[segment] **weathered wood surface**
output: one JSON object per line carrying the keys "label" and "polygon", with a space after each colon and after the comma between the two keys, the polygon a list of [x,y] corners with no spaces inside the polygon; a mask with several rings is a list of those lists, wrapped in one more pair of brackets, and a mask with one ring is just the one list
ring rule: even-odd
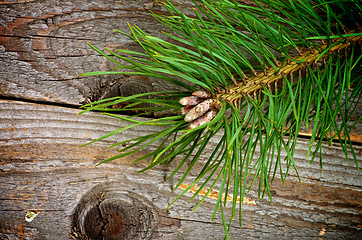
{"label": "weathered wood surface", "polygon": [[[157,168],[145,173],[139,174],[135,172],[145,166],[146,162],[134,165],[129,164],[135,158],[127,158],[95,167],[94,164],[116,153],[106,147],[112,140],[77,149],[80,144],[85,143],[111,130],[121,127],[125,123],[94,113],[77,116],[77,110],[60,107],[4,100],[0,102],[1,130],[1,201],[0,205],[2,238],[23,237],[29,239],[67,239],[71,230],[72,216],[80,199],[93,187],[101,184],[136,194],[149,201],[157,212],[159,223],[153,232],[152,239],[223,239],[223,230],[219,217],[212,223],[210,219],[214,200],[209,198],[196,212],[191,212],[197,201],[189,202],[186,196],[177,201],[169,210],[163,211],[177,194],[171,192],[173,182],[163,182],[172,169]],[[298,183],[292,175],[284,187],[277,180],[272,187],[274,204],[266,200],[258,200],[254,191],[248,196],[256,201],[256,206],[244,205],[243,225],[240,229],[235,221],[231,231],[231,239],[261,238],[266,239],[290,239],[317,238],[322,232],[327,239],[352,239],[361,236],[361,222],[360,207],[362,196],[361,172],[354,168],[353,163],[347,164],[337,147],[324,148],[324,170],[320,171],[317,163],[308,166],[308,161],[304,159],[306,143],[302,141],[298,144],[298,150],[295,156],[303,183]],[[23,221],[26,211],[31,209],[41,212],[31,223]],[[136,136],[158,129],[141,127],[128,133]],[[357,153],[360,157],[362,148],[356,147]],[[124,134],[119,134],[118,140],[125,138]]]}
{"label": "weathered wood surface", "polygon": [[[161,34],[163,27],[149,15],[149,10],[156,11],[163,9],[161,4],[151,0],[115,1],[50,1],[23,1],[12,4],[0,0],[0,77],[0,95],[5,96],[47,102],[53,102],[66,104],[79,105],[90,100],[98,99],[103,95],[108,93],[112,87],[119,87],[125,91],[134,91],[135,84],[128,84],[127,77],[117,76],[94,77],[80,78],[78,74],[91,71],[110,70],[114,65],[109,61],[92,50],[87,44],[88,41],[101,49],[106,47],[112,50],[119,48],[138,49],[137,45],[122,35],[113,31],[114,28],[129,33],[128,24],[139,26],[147,32],[157,36]],[[166,87],[155,80],[151,82],[146,81],[141,88],[161,89]],[[174,4],[182,6],[186,13],[191,4],[184,1],[178,1]]]}
{"label": "weathered wood surface", "polygon": [[[102,196],[116,204],[119,197],[125,205],[133,201],[135,209],[146,212],[142,221],[146,227],[133,235],[137,239],[223,239],[223,228],[219,216],[211,223],[211,216],[214,200],[209,198],[196,212],[191,212],[197,201],[189,202],[187,196],[182,198],[166,211],[163,211],[179,192],[173,193],[172,188],[178,177],[168,182],[163,182],[173,168],[156,168],[140,175],[135,172],[145,166],[146,162],[130,165],[135,156],[94,167],[96,163],[116,154],[116,150],[107,148],[113,141],[124,139],[124,135],[82,148],[78,146],[122,126],[122,122],[94,113],[77,116],[78,110],[74,108],[87,101],[98,99],[111,92],[144,91],[164,88],[156,80],[130,79],[120,76],[79,78],[78,73],[99,70],[109,70],[112,66],[108,61],[93,52],[85,43],[90,42],[99,47],[137,49],[135,45],[127,39],[113,32],[114,28],[127,31],[127,23],[136,24],[154,35],[159,35],[163,27],[149,17],[148,10],[161,11],[161,4],[151,0],[127,1],[33,1],[0,1],[0,97],[0,164],[0,239],[70,239],[75,216],[83,214],[78,208],[87,196],[95,194],[97,202],[96,210],[105,211],[111,207],[100,200]],[[306,143],[302,138],[298,144],[295,158],[300,172],[302,183],[298,183],[293,173],[284,186],[277,180],[272,187],[274,204],[266,200],[257,200],[255,190],[249,196],[257,202],[256,206],[243,205],[243,224],[241,228],[234,223],[230,233],[231,239],[319,239],[358,239],[362,237],[361,228],[362,181],[360,172],[354,166],[353,161],[347,164],[338,146],[327,146],[323,147],[324,171],[320,170],[317,162],[310,166],[305,157]],[[141,135],[158,129],[142,127],[127,133],[127,137]],[[186,1],[173,1],[187,13],[192,13],[192,5]],[[31,222],[26,222],[24,218],[27,210],[36,210],[40,214]],[[362,146],[354,146],[360,166],[362,165]],[[34,101],[42,104],[29,103],[25,101]],[[193,181],[191,176],[186,182]]]}

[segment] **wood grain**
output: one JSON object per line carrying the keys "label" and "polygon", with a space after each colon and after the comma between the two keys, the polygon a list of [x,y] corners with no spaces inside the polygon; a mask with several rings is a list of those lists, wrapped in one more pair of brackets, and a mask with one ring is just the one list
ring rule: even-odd
{"label": "wood grain", "polygon": [[[82,197],[93,188],[101,185],[105,189],[111,187],[120,191],[129,191],[149,201],[159,217],[159,222],[150,239],[223,239],[223,230],[219,215],[212,223],[210,219],[215,199],[208,199],[197,211],[191,212],[197,201],[187,201],[193,193],[188,193],[166,211],[164,210],[180,191],[172,192],[173,185],[179,179],[179,175],[167,182],[163,180],[172,172],[172,166],[165,168],[159,167],[142,174],[135,173],[147,165],[147,161],[133,165],[129,163],[137,156],[114,161],[95,167],[96,163],[116,154],[117,150],[105,148],[112,142],[126,138],[122,135],[82,148],[78,146],[117,128],[124,126],[123,122],[95,113],[89,113],[85,115],[76,115],[79,111],[75,109],[3,100],[0,104],[1,160],[0,191],[2,196],[0,204],[1,224],[1,238],[50,239],[68,239],[72,230],[72,223],[75,210]],[[361,174],[351,163],[347,164],[338,148],[333,146],[323,147],[324,170],[320,171],[317,163],[310,165],[305,158],[306,143],[301,140],[297,147],[295,158],[302,182],[298,183],[292,173],[284,185],[277,179],[272,186],[273,205],[266,199],[258,200],[255,189],[247,196],[256,201],[256,205],[243,205],[243,223],[241,228],[234,222],[230,235],[232,239],[258,238],[275,239],[301,239],[306,238],[351,239],[360,237],[362,187]],[[157,127],[150,129],[143,126],[127,133],[127,136],[141,136],[144,132],[157,131]],[[27,210],[36,210],[41,213],[30,223],[23,221]],[[193,177],[202,165],[201,161],[195,168],[186,182],[191,183]],[[361,147],[355,149],[359,159],[362,164]],[[213,149],[210,145],[205,154]],[[322,230],[325,236],[318,236]]]}
{"label": "wood grain", "polygon": [[[149,10],[160,12],[162,4],[152,0],[114,1],[84,1],[68,2],[52,0],[48,1],[28,1],[15,4],[0,3],[0,11],[1,15],[0,22],[0,95],[10,97],[17,97],[37,101],[77,105],[98,99],[109,92],[112,87],[116,86],[126,91],[132,91],[131,87],[126,84],[122,87],[127,77],[121,76],[109,76],[80,78],[79,74],[91,71],[110,70],[114,65],[91,49],[86,43],[89,42],[101,49],[106,47],[112,50],[119,48],[126,48],[132,50],[140,49],[137,45],[126,37],[112,30],[115,29],[129,33],[128,24],[138,26],[157,37],[165,29],[149,15]],[[152,79],[152,87],[159,90],[164,89],[168,85]],[[184,1],[178,1],[177,6],[181,5],[185,12],[191,12],[190,8],[191,4]]]}

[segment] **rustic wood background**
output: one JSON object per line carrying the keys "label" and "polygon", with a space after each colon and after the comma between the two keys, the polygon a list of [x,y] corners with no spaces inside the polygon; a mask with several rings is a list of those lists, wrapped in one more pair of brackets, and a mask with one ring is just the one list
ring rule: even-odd
{"label": "rustic wood background", "polygon": [[[161,35],[162,26],[149,16],[148,11],[163,11],[160,3],[152,0],[125,0],[121,1],[91,0],[64,1],[10,0],[0,2],[0,197],[0,239],[86,239],[81,234],[82,230],[99,232],[99,239],[223,239],[224,233],[219,215],[211,222],[214,199],[209,199],[196,211],[191,211],[198,201],[189,201],[190,193],[180,199],[166,211],[164,210],[180,191],[172,192],[172,188],[179,176],[167,182],[163,181],[172,171],[172,166],[165,168],[159,167],[142,174],[136,173],[148,163],[130,164],[135,156],[94,167],[96,163],[116,154],[116,150],[106,148],[113,142],[133,135],[138,137],[146,132],[157,131],[157,128],[142,127],[110,139],[82,148],[77,147],[126,124],[93,112],[77,116],[79,105],[107,96],[168,88],[156,80],[118,76],[110,76],[79,78],[78,74],[89,71],[108,70],[113,66],[87,46],[87,41],[99,47],[137,49],[135,44],[111,29],[127,30],[127,23],[136,24],[152,35]],[[252,191],[249,196],[256,204],[243,205],[242,227],[237,226],[237,218],[230,230],[230,239],[362,239],[361,207],[362,203],[362,184],[361,171],[356,169],[353,162],[346,163],[343,153],[337,145],[323,147],[324,169],[320,171],[318,161],[309,166],[309,161],[305,159],[308,140],[301,137],[295,156],[302,182],[298,182],[293,172],[284,186],[278,179],[272,185],[273,205],[268,199],[258,200],[256,192]],[[355,149],[360,167],[362,162],[361,132],[355,131],[356,144]],[[175,5],[187,13],[192,13],[192,2],[184,0],[174,0]],[[26,213],[31,210],[40,213],[30,222],[25,221]],[[197,172],[197,167],[186,181],[190,183]],[[95,223],[94,229],[83,230],[91,225]],[[144,151],[152,151],[154,145]],[[111,226],[121,226],[115,230]]]}

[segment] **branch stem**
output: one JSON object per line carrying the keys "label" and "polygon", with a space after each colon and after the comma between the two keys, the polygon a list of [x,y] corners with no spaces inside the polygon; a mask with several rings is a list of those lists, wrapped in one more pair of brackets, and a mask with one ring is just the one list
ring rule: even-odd
{"label": "branch stem", "polygon": [[[287,63],[287,62],[277,70],[272,68],[267,71],[256,76],[251,77],[243,81],[236,85],[232,85],[226,89],[217,93],[214,97],[215,101],[219,101],[223,100],[227,102],[232,103],[238,102],[238,99],[240,99],[251,94],[256,91],[272,83],[277,81],[294,72],[299,70],[299,71],[313,63],[317,62],[325,53],[325,51],[330,45],[325,44],[306,50],[304,54],[294,58],[294,61]],[[351,44],[362,40],[362,35],[357,35],[359,36],[355,36],[344,38],[338,38],[334,39],[334,43],[342,41],[331,48],[326,52],[330,54],[332,53],[339,52],[344,49],[348,48]]]}

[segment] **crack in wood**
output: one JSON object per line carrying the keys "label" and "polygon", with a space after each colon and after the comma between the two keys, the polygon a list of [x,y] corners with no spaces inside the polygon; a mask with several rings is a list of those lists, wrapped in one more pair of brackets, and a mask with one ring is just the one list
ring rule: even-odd
{"label": "crack in wood", "polygon": [[78,38],[63,36],[45,35],[33,35],[29,34],[28,36],[14,35],[8,35],[0,34],[0,37],[12,38],[29,39],[39,38],[56,39],[74,40],[81,40],[90,41],[95,39],[87,38]]}

